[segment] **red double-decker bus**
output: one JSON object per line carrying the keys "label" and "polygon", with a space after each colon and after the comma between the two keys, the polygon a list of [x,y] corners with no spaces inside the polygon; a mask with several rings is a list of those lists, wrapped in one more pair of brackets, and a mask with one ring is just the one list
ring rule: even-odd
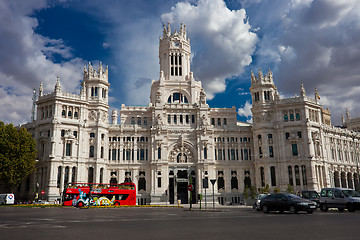
{"label": "red double-decker bus", "polygon": [[80,207],[92,205],[96,206],[113,205],[136,205],[136,187],[134,183],[129,182],[125,182],[120,184],[108,184],[86,183],[69,183],[64,190],[63,199],[63,206],[75,206]]}

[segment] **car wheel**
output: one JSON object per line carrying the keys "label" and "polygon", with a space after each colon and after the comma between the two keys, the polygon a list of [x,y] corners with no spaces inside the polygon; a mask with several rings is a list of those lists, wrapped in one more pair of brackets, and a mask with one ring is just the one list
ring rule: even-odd
{"label": "car wheel", "polygon": [[309,214],[312,214],[313,212],[313,210],[307,210],[308,215]]}
{"label": "car wheel", "polygon": [[325,212],[328,211],[328,208],[326,204],[321,204],[320,207],[321,210]]}
{"label": "car wheel", "polygon": [[269,211],[268,207],[266,206],[268,205],[263,205],[262,207],[263,213],[268,213]]}
{"label": "car wheel", "polygon": [[297,211],[295,207],[295,205],[294,207],[293,205],[289,207],[289,211],[292,215],[293,214],[297,213]]}
{"label": "car wheel", "polygon": [[344,210],[344,208],[338,208],[339,213],[340,212],[343,212]]}
{"label": "car wheel", "polygon": [[348,207],[347,207],[349,212],[355,212],[355,208],[353,204],[349,204]]}

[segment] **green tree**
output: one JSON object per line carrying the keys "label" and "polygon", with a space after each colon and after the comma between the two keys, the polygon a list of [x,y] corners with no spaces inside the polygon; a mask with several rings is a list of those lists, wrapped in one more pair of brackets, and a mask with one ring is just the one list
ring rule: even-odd
{"label": "green tree", "polygon": [[246,199],[249,198],[249,189],[247,185],[246,185],[244,189],[243,195],[245,200]]}
{"label": "green tree", "polygon": [[21,182],[25,178],[29,175],[35,170],[36,158],[36,144],[34,139],[30,133],[23,127],[19,128],[14,127],[13,124],[5,124],[0,121],[0,183],[2,183],[7,190],[12,192]]}
{"label": "green tree", "polygon": [[275,187],[273,191],[275,193],[280,193],[280,189],[276,187]]}
{"label": "green tree", "polygon": [[287,188],[286,192],[289,193],[294,194],[294,189],[292,185],[288,184],[287,187]]}
{"label": "green tree", "polygon": [[250,189],[250,195],[252,199],[255,199],[257,191],[255,186],[251,186]]}

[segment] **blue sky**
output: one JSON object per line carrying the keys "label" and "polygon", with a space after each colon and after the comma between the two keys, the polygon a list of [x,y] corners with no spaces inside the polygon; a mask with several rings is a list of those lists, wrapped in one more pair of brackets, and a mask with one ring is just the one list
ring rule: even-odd
{"label": "blue sky", "polygon": [[192,47],[192,70],[196,78],[202,81],[211,107],[236,107],[239,113],[238,118],[243,121],[251,120],[250,71],[258,72],[260,66],[265,74],[270,67],[273,72],[275,83],[282,97],[289,97],[299,95],[300,85],[303,81],[308,96],[314,96],[314,89],[317,88],[321,97],[320,103],[325,107],[329,107],[334,125],[340,125],[341,114],[348,108],[352,117],[360,116],[359,94],[360,86],[360,2],[355,0],[202,0],[185,1],[165,0],[85,0],[0,0],[0,104],[0,120],[8,123],[21,124],[30,120],[32,90],[39,88],[40,82],[44,82],[44,93],[53,91],[57,76],[60,77],[63,89],[69,92],[78,93],[82,76],[83,68],[90,60],[96,67],[100,61],[109,66],[110,98],[111,109],[120,109],[121,105],[147,105],[149,101],[151,80],[157,80],[159,76],[158,45],[164,23],[170,22],[172,29],[179,29],[180,23],[186,24]]}

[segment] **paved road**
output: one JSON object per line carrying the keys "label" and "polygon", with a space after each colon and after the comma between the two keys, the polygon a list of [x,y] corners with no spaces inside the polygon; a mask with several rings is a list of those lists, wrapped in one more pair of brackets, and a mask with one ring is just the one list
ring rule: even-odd
{"label": "paved road", "polygon": [[334,240],[359,239],[360,212],[350,213],[346,211],[342,214],[336,211],[322,212],[318,211],[313,214],[295,214],[297,215],[275,213],[265,214],[253,210],[249,208],[221,208],[214,212],[210,211],[206,212],[196,210],[190,211],[186,208],[127,208],[93,209],[59,208],[28,208],[0,207],[0,240],[15,239],[48,239],[52,240],[87,239],[138,239],[224,239],[289,239],[294,240],[299,239],[312,240],[327,239]]}

